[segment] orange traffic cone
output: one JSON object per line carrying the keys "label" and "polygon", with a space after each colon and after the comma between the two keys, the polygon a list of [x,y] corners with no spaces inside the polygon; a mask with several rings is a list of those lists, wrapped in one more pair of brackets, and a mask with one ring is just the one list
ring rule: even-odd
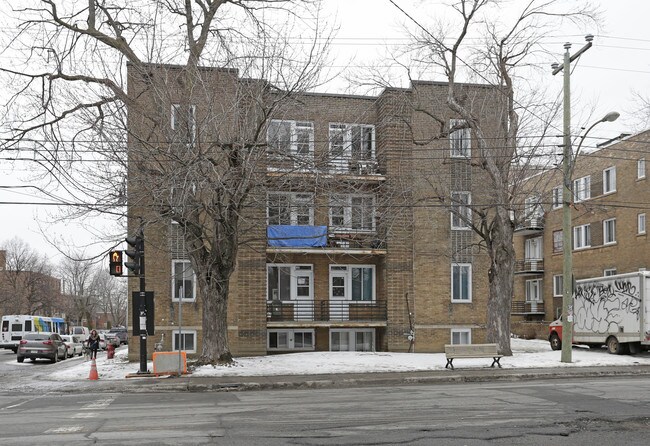
{"label": "orange traffic cone", "polygon": [[91,380],[98,380],[99,378],[97,370],[96,363],[95,359],[92,359],[91,367],[89,377],[88,379]]}

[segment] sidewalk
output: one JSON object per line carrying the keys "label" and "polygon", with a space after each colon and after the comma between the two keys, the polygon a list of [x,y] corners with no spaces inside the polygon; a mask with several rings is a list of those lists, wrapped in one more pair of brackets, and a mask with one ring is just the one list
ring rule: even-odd
{"label": "sidewalk", "polygon": [[108,380],[88,381],[71,386],[66,386],[59,390],[65,392],[127,392],[131,393],[150,392],[246,391],[251,390],[339,388],[369,386],[389,386],[423,384],[444,384],[448,383],[522,381],[548,379],[563,379],[580,377],[643,376],[650,376],[650,365],[636,365],[634,366],[609,366],[564,368],[552,369],[546,368],[520,369],[476,368],[419,372],[348,373],[342,374],[247,376],[200,377],[191,375],[180,377],[156,377],[133,378],[122,380]]}

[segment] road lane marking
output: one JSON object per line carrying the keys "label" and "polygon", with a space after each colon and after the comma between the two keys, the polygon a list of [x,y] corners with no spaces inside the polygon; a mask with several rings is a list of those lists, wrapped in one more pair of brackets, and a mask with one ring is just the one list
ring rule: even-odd
{"label": "road lane marking", "polygon": [[99,413],[95,412],[82,412],[80,413],[75,414],[70,418],[77,419],[82,419],[95,418],[99,416]]}
{"label": "road lane marking", "polygon": [[67,427],[62,427],[49,429],[43,433],[47,434],[63,434],[79,432],[83,430],[85,426],[65,426]]}

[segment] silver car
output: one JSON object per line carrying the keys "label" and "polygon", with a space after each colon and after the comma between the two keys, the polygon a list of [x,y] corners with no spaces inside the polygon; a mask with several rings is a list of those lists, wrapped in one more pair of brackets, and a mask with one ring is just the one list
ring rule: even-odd
{"label": "silver car", "polygon": [[24,335],[18,346],[17,357],[17,362],[22,363],[26,357],[33,361],[39,358],[48,359],[55,363],[59,360],[63,360],[67,358],[67,349],[66,345],[61,337],[58,333],[46,332],[31,332]]}
{"label": "silver car", "polygon": [[63,335],[61,336],[67,348],[67,356],[72,357],[76,355],[81,356],[83,355],[83,344],[82,340],[79,336],[73,335]]}

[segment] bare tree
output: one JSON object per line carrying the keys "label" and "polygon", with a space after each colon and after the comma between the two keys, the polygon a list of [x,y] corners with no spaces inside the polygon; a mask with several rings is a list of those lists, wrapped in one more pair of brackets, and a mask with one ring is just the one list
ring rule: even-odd
{"label": "bare tree", "polygon": [[93,282],[97,272],[94,263],[90,260],[84,259],[82,255],[78,255],[74,257],[65,258],[58,266],[59,272],[63,282],[63,295],[67,303],[68,311],[67,313],[68,319],[76,323],[81,324],[83,320],[92,321],[99,304],[99,298],[93,286]]}
{"label": "bare tree", "polygon": [[101,311],[108,316],[113,326],[127,326],[127,285],[125,281],[115,280],[107,274],[103,268],[96,268],[94,272],[92,283],[92,288],[98,300],[98,304],[97,309]]}
{"label": "bare tree", "polygon": [[[251,193],[262,183],[258,161],[265,150],[263,142],[268,121],[296,93],[317,85],[331,35],[324,34],[317,3],[306,0],[209,0],[105,1],[91,0],[84,4],[53,0],[32,1],[14,9],[19,21],[9,46],[28,55],[26,65],[2,70],[16,88],[6,113],[12,120],[6,149],[33,150],[46,178],[56,183],[59,198],[71,205],[76,217],[95,212],[123,215],[128,167],[129,227],[152,227],[177,223],[198,280],[203,316],[202,362],[231,361],[226,319],[230,279],[241,240],[247,223],[244,208],[259,196]],[[214,86],[209,73],[220,73],[229,78],[229,70],[208,70],[202,66],[236,69],[242,79],[231,92]],[[90,300],[76,309],[80,314],[89,311]],[[268,82],[245,81],[246,77],[264,79]],[[148,246],[156,246],[152,237],[147,239]],[[75,295],[88,298],[80,289]],[[209,105],[201,111],[195,104]],[[169,132],[170,118],[176,123]]]}
{"label": "bare tree", "polygon": [[60,281],[52,276],[52,268],[45,256],[41,255],[25,242],[18,238],[14,238],[4,243],[6,262],[4,266],[2,285],[0,293],[0,302],[3,314],[30,314],[53,315],[61,311],[60,292]]}
{"label": "bare tree", "polygon": [[[501,2],[488,0],[461,0],[451,4],[455,15],[453,25],[428,28],[409,15],[418,30],[413,34],[417,55],[445,76],[448,82],[446,103],[461,120],[449,128],[441,118],[431,115],[432,126],[438,129],[438,137],[445,137],[450,133],[466,128],[472,131],[472,165],[482,171],[482,198],[475,203],[467,203],[462,197],[453,195],[447,186],[432,183],[434,195],[478,235],[481,248],[487,252],[491,263],[488,269],[489,294],[487,312],[487,340],[498,344],[502,354],[510,355],[510,315],[512,298],[515,260],[513,233],[518,223],[537,209],[522,209],[523,199],[519,191],[522,179],[531,173],[531,162],[543,160],[543,137],[552,122],[553,113],[557,105],[546,100],[541,104],[552,113],[543,113],[542,109],[523,99],[525,76],[532,73],[526,69],[540,50],[539,42],[552,25],[556,27],[561,20],[582,21],[594,17],[588,6],[572,11],[559,11],[560,2],[552,0],[524,2],[523,7],[511,26],[501,26],[501,21],[484,12]],[[469,79],[493,86],[496,94],[490,103],[476,104],[461,82]],[[525,138],[525,124],[535,125],[535,139]],[[498,124],[495,129],[489,117],[498,115]],[[477,37],[485,44],[474,50]],[[483,30],[478,35],[473,32],[476,27]],[[500,13],[492,9],[492,14]]]}

